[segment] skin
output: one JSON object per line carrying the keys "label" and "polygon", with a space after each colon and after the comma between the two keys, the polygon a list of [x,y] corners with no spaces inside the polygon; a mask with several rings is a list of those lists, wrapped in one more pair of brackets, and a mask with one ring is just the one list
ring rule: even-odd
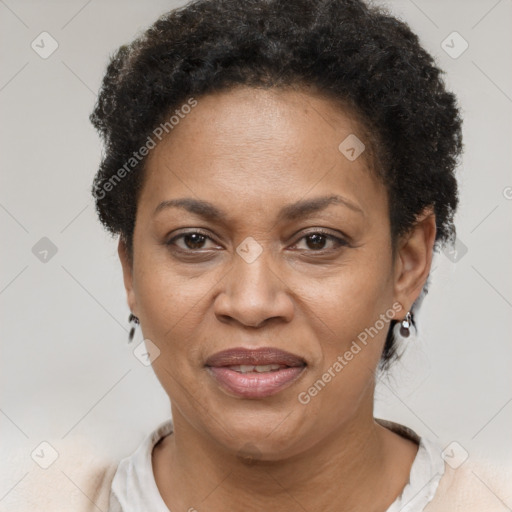
{"label": "skin", "polygon": [[[242,87],[198,98],[198,104],[148,156],[144,184],[139,198],[131,260],[122,239],[119,248],[129,308],[140,319],[143,335],[157,346],[161,354],[152,362],[155,373],[170,398],[175,432],[162,440],[153,450],[153,471],[162,498],[172,512],[195,510],[364,511],[383,511],[398,497],[408,480],[417,445],[379,425],[373,418],[375,373],[385,341],[387,325],[305,406],[297,399],[299,393],[308,390],[365,329],[396,303],[400,305],[395,318],[401,321],[421,291],[430,270],[435,233],[435,218],[431,209],[421,213],[412,231],[398,241],[396,259],[392,257],[387,192],[370,171],[365,153],[351,162],[337,148],[349,134],[364,136],[356,120],[319,95],[301,90],[264,90]],[[272,346],[303,356],[308,366],[297,381],[276,395],[262,399],[244,399],[223,391],[205,369],[205,359],[218,351],[241,346],[248,348]],[[292,202],[335,194],[342,196],[361,209],[361,213],[340,203],[286,222],[278,219],[279,210]],[[226,213],[226,222],[213,221],[174,206],[153,214],[162,201],[186,197],[208,201]],[[256,240],[263,252],[250,264],[235,251],[248,236]],[[317,240],[306,237],[320,228],[349,242],[341,247],[328,238]],[[200,229],[212,239],[181,238],[166,246],[176,235]]]}

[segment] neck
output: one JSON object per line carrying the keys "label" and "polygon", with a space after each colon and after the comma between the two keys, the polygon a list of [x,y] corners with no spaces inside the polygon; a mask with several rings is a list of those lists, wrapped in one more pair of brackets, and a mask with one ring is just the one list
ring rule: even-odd
{"label": "neck", "polygon": [[[404,440],[376,423],[373,418],[373,411],[371,407],[351,420],[341,425],[327,437],[307,450],[283,460],[273,461],[254,460],[247,462],[214,443],[206,436],[191,426],[177,411],[173,411],[174,431],[153,455],[153,467],[158,488],[170,510],[191,510],[204,508],[211,512],[233,509],[294,511],[303,509],[330,512],[384,510],[391,504],[407,482],[414,454],[408,441],[408,457],[404,457]],[[399,454],[402,462],[398,463]]]}

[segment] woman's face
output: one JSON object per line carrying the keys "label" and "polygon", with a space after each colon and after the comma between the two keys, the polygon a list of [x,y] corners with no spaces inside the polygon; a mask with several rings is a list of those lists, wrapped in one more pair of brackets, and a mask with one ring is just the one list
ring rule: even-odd
{"label": "woman's face", "polygon": [[[354,160],[362,146],[355,146],[354,135],[366,143],[357,125],[328,100],[298,91],[239,89],[198,98],[197,104],[148,155],[144,185],[139,199],[134,238],[133,268],[129,264],[120,244],[130,309],[139,317],[144,337],[157,346],[160,352],[153,362],[154,371],[171,400],[176,431],[181,427],[234,453],[245,453],[244,448],[265,459],[277,459],[302,452],[340,429],[366,422],[372,414],[375,369],[381,354],[391,317],[403,318],[410,304],[422,287],[407,293],[399,285],[404,260],[392,261],[387,195],[384,186],[370,174],[364,152]],[[262,348],[278,349],[293,354],[291,360],[270,351],[251,359],[249,351]],[[241,348],[247,350],[224,359],[211,357],[222,351]],[[182,207],[168,202],[182,200]]]}

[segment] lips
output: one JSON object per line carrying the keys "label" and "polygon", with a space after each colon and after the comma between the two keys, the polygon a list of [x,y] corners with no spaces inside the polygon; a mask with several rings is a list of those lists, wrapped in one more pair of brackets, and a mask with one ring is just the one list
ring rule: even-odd
{"label": "lips", "polygon": [[224,366],[247,365],[257,366],[262,365],[269,365],[276,364],[291,367],[303,366],[305,363],[304,359],[289,352],[269,347],[262,348],[249,350],[250,349],[240,348],[229,349],[215,354],[207,359],[206,366],[217,367]]}
{"label": "lips", "polygon": [[208,358],[205,365],[209,373],[220,387],[229,394],[244,398],[262,398],[276,394],[288,387],[300,377],[306,367],[304,359],[289,352],[269,347],[250,350],[243,348],[236,348],[219,352]]}

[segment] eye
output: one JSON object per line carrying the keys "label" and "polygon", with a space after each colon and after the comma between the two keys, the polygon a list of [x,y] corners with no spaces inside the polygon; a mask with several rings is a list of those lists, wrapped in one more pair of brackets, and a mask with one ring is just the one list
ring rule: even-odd
{"label": "eye", "polygon": [[[343,239],[325,231],[319,229],[308,233],[300,238],[292,247],[296,247],[299,242],[304,240],[306,245],[305,250],[309,250],[315,252],[319,252],[324,251],[328,252],[344,246],[349,246],[348,242]],[[212,238],[205,233],[196,230],[179,234],[168,241],[166,245],[175,247],[184,252],[195,252],[203,249],[208,250],[205,244],[209,241],[214,242]],[[326,247],[327,242],[331,244],[331,247]]]}
{"label": "eye", "polygon": [[[179,249],[186,252],[193,252],[201,249],[205,249],[204,244],[209,240],[213,242],[212,238],[200,231],[189,231],[191,232],[182,233],[174,237],[167,242],[166,241],[166,245],[171,246],[175,246]],[[183,243],[181,245],[175,242],[179,240]]]}
{"label": "eye", "polygon": [[[333,235],[329,233],[322,230],[318,230],[308,233],[299,239],[299,243],[301,240],[305,240],[306,250],[312,250],[313,252],[328,251],[335,250],[342,246],[348,246],[348,242],[341,238]],[[331,248],[324,246],[329,242],[331,243]]]}

